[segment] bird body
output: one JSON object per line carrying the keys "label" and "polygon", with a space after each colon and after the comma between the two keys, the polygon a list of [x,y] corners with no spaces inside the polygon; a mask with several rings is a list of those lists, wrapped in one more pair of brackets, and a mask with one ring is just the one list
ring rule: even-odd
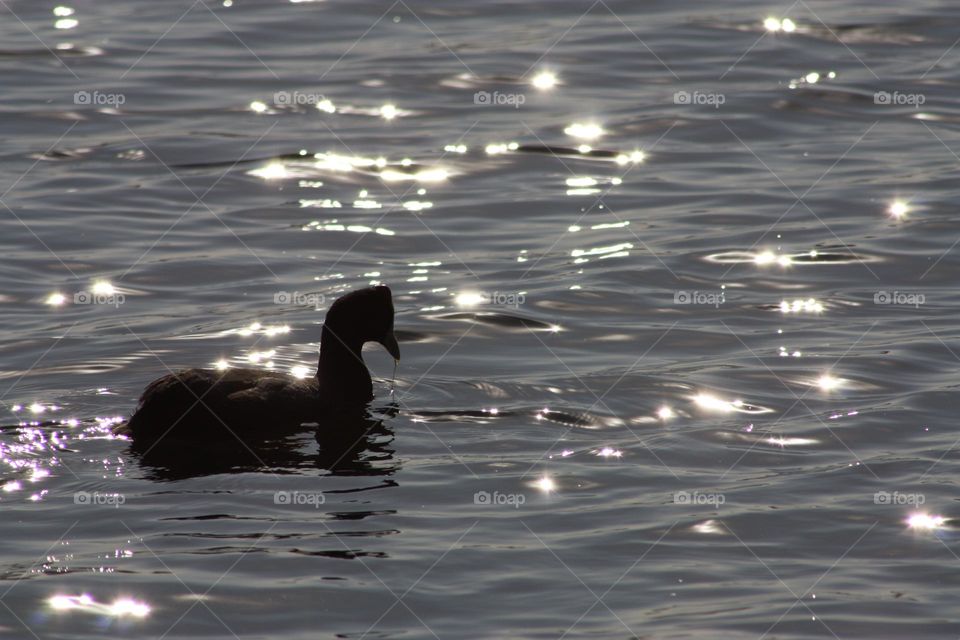
{"label": "bird body", "polygon": [[315,421],[332,412],[362,408],[373,398],[371,378],[360,354],[364,343],[371,341],[379,342],[399,361],[399,348],[393,333],[393,312],[392,296],[388,287],[382,285],[352,292],[340,298],[331,306],[323,327],[317,376],[302,379],[284,373],[255,369],[188,369],[159,378],[145,388],[136,411],[123,427],[123,431],[137,438],[159,439],[169,435],[176,438],[217,437],[269,430],[271,426]]}

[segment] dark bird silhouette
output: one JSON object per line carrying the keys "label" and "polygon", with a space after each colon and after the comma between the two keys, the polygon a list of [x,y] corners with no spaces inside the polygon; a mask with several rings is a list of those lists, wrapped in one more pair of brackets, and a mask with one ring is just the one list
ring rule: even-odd
{"label": "dark bird silhouette", "polygon": [[400,354],[394,331],[394,310],[391,291],[387,286],[380,285],[351,292],[337,299],[328,311],[322,330],[318,369],[314,378],[300,379],[288,374],[256,369],[189,369],[162,377],[149,384],[144,391],[134,414],[118,431],[129,434],[136,440],[219,438],[241,437],[275,427],[297,425],[304,422],[323,422],[325,416],[360,415],[373,396],[371,377],[360,353],[366,342],[379,342],[399,362]]}

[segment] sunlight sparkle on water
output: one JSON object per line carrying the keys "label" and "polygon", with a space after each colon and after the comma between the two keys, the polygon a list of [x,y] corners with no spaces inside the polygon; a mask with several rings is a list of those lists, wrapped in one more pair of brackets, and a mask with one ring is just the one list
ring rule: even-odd
{"label": "sunlight sparkle on water", "polygon": [[663,406],[657,410],[657,416],[662,420],[666,420],[675,417],[674,411],[668,406]]}
{"label": "sunlight sparkle on water", "polygon": [[519,143],[515,142],[511,142],[507,143],[491,143],[485,146],[485,152],[489,155],[495,155],[517,150],[519,147]]}
{"label": "sunlight sparkle on water", "polygon": [[623,453],[622,451],[608,447],[604,447],[596,452],[599,457],[609,458],[612,457],[618,458],[622,457]]}
{"label": "sunlight sparkle on water", "polygon": [[95,295],[102,296],[110,296],[115,293],[115,289],[112,284],[104,280],[98,280],[93,283],[92,287],[92,291]]}
{"label": "sunlight sparkle on water", "polygon": [[555,490],[556,485],[552,478],[546,475],[544,475],[533,483],[535,487],[546,493],[549,493]]}
{"label": "sunlight sparkle on water", "polygon": [[304,379],[310,376],[310,370],[307,366],[297,365],[291,368],[291,375],[298,379]]}
{"label": "sunlight sparkle on water", "polygon": [[280,179],[288,177],[288,172],[284,164],[280,162],[272,162],[261,168],[251,171],[250,174],[267,180]]}
{"label": "sunlight sparkle on water", "polygon": [[766,18],[763,23],[764,28],[768,31],[773,32],[778,32],[782,31],[788,33],[792,32],[796,30],[796,24],[789,18],[779,19],[771,16]]}
{"label": "sunlight sparkle on water", "polygon": [[630,221],[618,221],[620,222],[608,223],[602,223],[591,225],[591,230],[597,230],[617,228],[623,228],[629,226]]}
{"label": "sunlight sparkle on water", "polygon": [[242,328],[236,331],[242,336],[248,336],[253,334],[258,331],[262,328],[262,324],[259,322],[252,322],[249,326]]}
{"label": "sunlight sparkle on water", "polygon": [[44,478],[49,477],[50,473],[49,470],[42,468],[34,468],[29,479],[30,482],[36,482]]}
{"label": "sunlight sparkle on water", "polygon": [[626,251],[633,248],[633,244],[626,242],[612,245],[587,249],[572,249],[570,256],[576,259],[574,263],[580,263],[589,261],[589,256],[600,256],[601,258],[618,257],[630,254]]}
{"label": "sunlight sparkle on water", "polygon": [[247,359],[252,363],[259,363],[264,360],[268,361],[273,358],[276,352],[274,349],[264,351],[253,351],[248,354]]}
{"label": "sunlight sparkle on water", "polygon": [[938,515],[932,515],[924,513],[914,513],[909,516],[906,521],[908,526],[912,529],[931,530],[941,527],[946,521],[945,517]]}
{"label": "sunlight sparkle on water", "polygon": [[45,304],[52,306],[59,306],[63,305],[66,301],[66,297],[62,293],[56,292],[49,295],[45,300]]}
{"label": "sunlight sparkle on water", "polygon": [[86,594],[79,596],[71,596],[59,595],[51,597],[47,603],[54,609],[59,611],[77,608],[94,603],[91,597]]}
{"label": "sunlight sparkle on water", "polygon": [[556,75],[548,71],[541,71],[534,76],[531,83],[534,87],[540,90],[548,90],[555,87],[558,81]]}
{"label": "sunlight sparkle on water", "polygon": [[474,292],[463,292],[456,295],[455,302],[458,306],[475,306],[484,303],[486,299],[482,294]]}
{"label": "sunlight sparkle on water", "polygon": [[109,604],[99,603],[86,593],[78,596],[64,595],[57,595],[50,597],[47,601],[48,605],[55,611],[63,611],[80,610],[89,613],[119,617],[145,618],[150,612],[152,608],[144,602],[129,598],[120,598]]}
{"label": "sunlight sparkle on water", "polygon": [[381,116],[386,120],[392,120],[398,115],[398,111],[396,106],[388,103],[381,106],[379,111]]}
{"label": "sunlight sparkle on water", "polygon": [[726,533],[725,529],[721,527],[721,523],[719,521],[711,519],[695,524],[692,528],[695,532],[705,534],[719,534]]}
{"label": "sunlight sparkle on water", "polygon": [[728,400],[722,399],[711,393],[706,393],[702,392],[690,398],[697,406],[705,410],[726,413],[734,412],[752,414],[765,414],[774,411],[769,408],[748,403],[740,399]]}
{"label": "sunlight sparkle on water", "polygon": [[842,383],[842,380],[828,373],[826,373],[819,377],[816,382],[820,389],[826,391],[831,391],[840,387]]}
{"label": "sunlight sparkle on water", "polygon": [[622,153],[616,156],[615,160],[618,165],[625,165],[629,163],[639,164],[645,161],[646,155],[643,151],[635,150],[628,154]]}
{"label": "sunlight sparkle on water", "polygon": [[705,393],[701,393],[694,397],[694,402],[702,408],[715,411],[724,412],[733,411],[732,403],[721,399],[711,394]]}
{"label": "sunlight sparkle on water", "polygon": [[791,258],[787,255],[778,255],[771,251],[767,250],[757,254],[754,258],[754,262],[758,265],[764,266],[775,263],[785,267],[791,265]]}
{"label": "sunlight sparkle on water", "polygon": [[572,137],[587,140],[593,140],[602,136],[606,133],[601,126],[595,123],[573,123],[564,129],[564,133]]}
{"label": "sunlight sparkle on water", "polygon": [[380,173],[380,178],[389,182],[394,182],[408,180],[414,180],[420,182],[438,182],[446,180],[449,176],[449,172],[441,168],[435,168],[431,169],[423,169],[415,173],[409,173],[390,169],[386,169]]}
{"label": "sunlight sparkle on water", "polygon": [[906,216],[909,212],[909,208],[908,203],[902,200],[894,200],[890,205],[888,209],[889,214],[894,218],[899,220]]}
{"label": "sunlight sparkle on water", "polygon": [[433,204],[432,202],[426,201],[411,200],[409,201],[404,201],[403,204],[404,208],[411,211],[421,211],[427,209],[432,208]]}
{"label": "sunlight sparkle on water", "polygon": [[798,313],[802,312],[815,313],[821,313],[825,310],[822,303],[813,298],[807,299],[796,299],[792,301],[783,300],[780,304],[780,310],[784,313]]}
{"label": "sunlight sparkle on water", "polygon": [[244,337],[253,335],[257,333],[270,337],[289,333],[291,329],[288,325],[265,325],[258,321],[254,321],[249,325],[236,330],[230,330],[225,333],[231,333],[235,332]]}
{"label": "sunlight sparkle on water", "polygon": [[150,607],[144,603],[125,598],[116,600],[110,607],[111,614],[115,616],[121,616],[130,615],[136,617],[144,617],[150,613]]}
{"label": "sunlight sparkle on water", "polygon": [[779,447],[784,449],[789,446],[812,445],[818,442],[816,439],[792,437],[778,436],[768,436],[763,440],[768,444]]}
{"label": "sunlight sparkle on water", "polygon": [[266,327],[263,331],[263,335],[270,337],[277,335],[285,334],[290,332],[290,327],[287,325],[271,325]]}
{"label": "sunlight sparkle on water", "polygon": [[419,171],[415,176],[416,180],[422,182],[439,182],[445,180],[449,177],[449,172],[444,169],[440,168],[438,169],[428,169]]}

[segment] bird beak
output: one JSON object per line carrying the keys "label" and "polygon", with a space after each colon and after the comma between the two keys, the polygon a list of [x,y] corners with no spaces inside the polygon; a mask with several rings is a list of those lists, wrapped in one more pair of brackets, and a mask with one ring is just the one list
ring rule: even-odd
{"label": "bird beak", "polygon": [[400,361],[400,352],[398,343],[392,329],[380,342],[393,357],[396,361]]}

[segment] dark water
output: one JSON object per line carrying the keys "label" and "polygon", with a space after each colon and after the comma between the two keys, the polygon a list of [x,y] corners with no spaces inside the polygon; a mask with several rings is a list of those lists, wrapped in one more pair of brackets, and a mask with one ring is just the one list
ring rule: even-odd
{"label": "dark water", "polygon": [[[960,634],[956,398],[958,381],[958,81],[960,9],[954,3],[799,2],[778,8],[760,2],[280,2],[73,2],[73,14],[43,0],[1,1],[0,403],[0,636],[15,638],[563,638],[946,638]],[[381,424],[357,441],[326,424],[256,446],[144,451],[109,435],[111,423],[129,414],[143,385],[171,369],[217,363],[310,371],[324,311],[338,294],[372,282],[387,282],[395,292],[403,357],[390,398],[390,356],[370,348]]]}

